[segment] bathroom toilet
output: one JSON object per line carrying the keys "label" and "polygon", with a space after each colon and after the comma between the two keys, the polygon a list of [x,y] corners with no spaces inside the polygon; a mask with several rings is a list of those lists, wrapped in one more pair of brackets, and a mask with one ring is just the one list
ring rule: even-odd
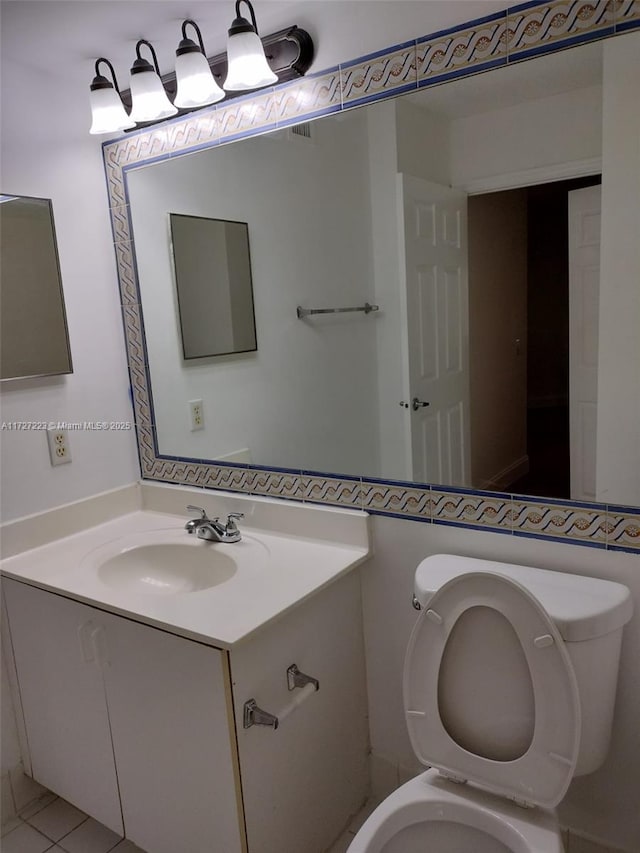
{"label": "bathroom toilet", "polygon": [[398,788],[368,818],[347,850],[352,853],[562,853],[563,847],[554,808],[563,798],[573,777],[595,771],[606,758],[611,730],[623,625],[631,618],[633,607],[629,590],[622,584],[532,568],[447,555],[436,555],[423,560],[416,571],[414,604],[422,610],[409,640],[404,667],[404,709],[411,743],[418,760],[430,769]]}

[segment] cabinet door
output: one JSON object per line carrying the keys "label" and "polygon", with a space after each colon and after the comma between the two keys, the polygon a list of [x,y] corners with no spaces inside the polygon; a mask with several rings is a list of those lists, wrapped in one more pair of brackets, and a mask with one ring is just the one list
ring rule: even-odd
{"label": "cabinet door", "polygon": [[102,615],[91,608],[16,581],[4,579],[3,585],[18,676],[20,693],[34,778],[43,785],[63,797],[119,834],[124,834],[102,674],[95,658],[95,650],[91,635],[98,626],[96,616]]}
{"label": "cabinet door", "polygon": [[240,853],[243,849],[242,810],[239,794],[236,753],[227,670],[226,653],[126,619],[102,613],[101,622],[105,626],[104,671],[126,836],[142,848],[153,853]]}
{"label": "cabinet door", "polygon": [[[250,853],[321,853],[329,848],[366,799],[369,780],[367,706],[359,574],[352,571],[265,628],[254,638],[235,646],[230,653],[248,843]],[[286,670],[292,663],[319,680],[320,689],[283,720],[277,731],[257,725],[243,729],[243,704],[253,696],[261,708],[276,714],[300,692],[288,692]]]}

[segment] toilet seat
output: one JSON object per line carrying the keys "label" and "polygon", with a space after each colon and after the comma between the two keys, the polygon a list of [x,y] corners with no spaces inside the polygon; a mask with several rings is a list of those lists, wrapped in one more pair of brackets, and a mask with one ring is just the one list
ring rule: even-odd
{"label": "toilet seat", "polygon": [[[567,650],[558,630],[542,606],[522,585],[504,575],[476,571],[454,578],[439,589],[428,602],[412,632],[405,660],[403,693],[408,730],[414,751],[422,764],[435,767],[448,775],[471,781],[496,794],[529,804],[552,808],[562,799],[573,776],[578,754],[580,734],[580,708],[577,683]],[[521,645],[531,676],[535,708],[535,719],[531,741],[524,754],[514,760],[500,761],[474,754],[461,746],[450,736],[441,719],[438,701],[441,663],[451,632],[461,616],[473,607],[487,607],[498,611],[510,624]]]}
{"label": "toilet seat", "polygon": [[[538,809],[534,810],[524,809],[469,785],[456,785],[439,777],[436,770],[428,770],[399,787],[381,803],[361,827],[348,849],[348,853],[379,853],[406,828],[413,825],[419,826],[424,834],[424,840],[417,846],[421,850],[430,850],[431,828],[434,822],[447,822],[461,824],[496,841],[495,850],[499,844],[513,853],[561,853],[564,849],[554,813]],[[458,848],[464,850],[475,849],[467,844]]]}

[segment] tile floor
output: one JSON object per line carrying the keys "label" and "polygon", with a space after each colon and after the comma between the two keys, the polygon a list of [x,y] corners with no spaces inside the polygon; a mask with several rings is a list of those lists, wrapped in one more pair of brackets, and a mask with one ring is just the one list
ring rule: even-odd
{"label": "tile floor", "polygon": [[[2,839],[0,847],[3,853],[76,853],[145,853],[140,848],[120,837],[63,800],[49,792],[27,806],[18,816],[2,827]],[[371,799],[351,821],[348,827],[327,853],[345,853],[358,830],[380,801]],[[571,853],[622,853],[575,836],[568,838],[564,832],[565,849]]]}
{"label": "tile floor", "polygon": [[123,839],[70,804],[52,794],[47,793],[29,805],[16,817],[3,826],[1,848],[3,853],[86,853],[144,853],[128,840]]}
{"label": "tile floor", "polygon": [[336,842],[326,853],[346,853],[355,835],[364,822],[379,803],[379,800],[372,799],[367,802],[363,808],[351,821],[348,827]]}
{"label": "tile floor", "polygon": [[[1,847],[2,853],[76,853],[145,853],[129,841],[123,839],[70,804],[51,793],[47,793],[29,805],[16,817],[3,827]],[[359,828],[378,802],[370,801],[350,823],[348,828],[327,853],[345,853]]]}

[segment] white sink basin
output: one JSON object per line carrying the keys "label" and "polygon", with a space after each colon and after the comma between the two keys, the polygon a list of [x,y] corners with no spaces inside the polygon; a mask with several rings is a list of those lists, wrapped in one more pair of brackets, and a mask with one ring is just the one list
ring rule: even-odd
{"label": "white sink basin", "polygon": [[120,588],[128,588],[134,591],[161,594],[187,593],[210,588],[230,579],[238,569],[235,561],[227,555],[183,544],[152,544],[128,549],[105,561],[98,569],[98,576],[106,584]]}
{"label": "white sink basin", "polygon": [[269,551],[263,544],[247,536],[237,543],[229,544],[207,542],[185,532],[171,529],[127,536],[109,543],[91,552],[83,561],[83,570],[94,570],[101,582],[119,591],[157,595],[171,595],[200,592],[225,583],[235,576],[239,569],[248,568],[257,569],[265,563]]}
{"label": "white sink basin", "polygon": [[[218,648],[231,648],[342,576],[368,557],[367,517],[363,514],[314,508],[287,502],[277,502],[216,496],[207,494],[209,514],[223,517],[231,510],[246,509],[247,522],[240,525],[242,539],[237,543],[210,543],[188,534],[184,528],[186,516],[145,510],[134,511],[1,561],[1,574],[103,609]],[[179,493],[180,506],[191,498]],[[197,504],[205,492],[192,495]],[[159,490],[162,497],[172,491]]]}

